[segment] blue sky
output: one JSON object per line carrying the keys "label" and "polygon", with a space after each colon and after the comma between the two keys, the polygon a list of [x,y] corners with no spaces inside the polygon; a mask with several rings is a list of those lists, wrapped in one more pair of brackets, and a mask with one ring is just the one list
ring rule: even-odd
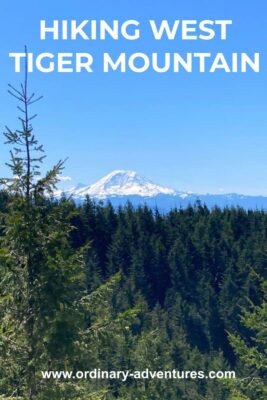
{"label": "blue sky", "polygon": [[[100,69],[93,74],[44,74],[36,72],[30,75],[30,88],[44,96],[44,100],[33,107],[38,113],[38,118],[34,123],[36,133],[47,151],[47,168],[61,158],[69,157],[64,174],[72,177],[74,182],[92,183],[114,169],[132,169],[160,184],[195,192],[233,192],[267,195],[267,62],[267,26],[266,22],[267,4],[265,0],[185,0],[157,0],[146,2],[142,0],[77,0],[73,2],[62,1],[3,0],[1,10],[0,41],[0,116],[1,126],[17,127],[16,101],[7,95],[7,82],[17,84],[23,77],[14,72],[13,62],[8,56],[8,52],[21,52],[26,43],[33,53],[50,52],[92,52],[97,60],[105,50],[115,55],[121,52],[190,52],[201,51],[230,53],[235,52],[261,52],[261,73],[233,74],[168,73],[162,75],[151,72],[140,74],[129,72],[104,74]],[[41,18],[50,21],[57,19],[95,19],[118,20],[136,19],[141,22],[142,38],[134,42],[108,40],[104,42],[39,40],[39,26]],[[191,19],[230,19],[234,21],[227,41],[183,42],[179,40],[154,42],[146,27],[150,19]],[[2,138],[0,152],[1,175],[8,174],[4,163],[7,158],[7,149]]]}

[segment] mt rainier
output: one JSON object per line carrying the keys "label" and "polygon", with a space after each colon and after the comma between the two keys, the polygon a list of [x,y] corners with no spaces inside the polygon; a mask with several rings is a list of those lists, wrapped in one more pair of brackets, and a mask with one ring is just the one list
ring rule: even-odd
{"label": "mt rainier", "polygon": [[[139,175],[134,171],[126,170],[115,170],[104,177],[92,185],[80,185],[65,191],[66,194],[70,194],[73,198],[84,199],[87,195],[93,198],[100,199],[106,199],[110,197],[123,196],[130,196],[153,197],[160,195],[175,195],[176,191],[169,188],[157,185],[149,180]],[[60,190],[57,194],[58,195],[62,194]]]}
{"label": "mt rainier", "polygon": [[189,204],[193,205],[198,201],[210,207],[218,206],[219,207],[226,207],[239,206],[248,209],[267,209],[267,197],[259,196],[246,196],[233,193],[229,194],[195,194],[187,192],[182,192],[163,186],[158,185],[130,170],[115,170],[94,183],[89,185],[80,185],[64,190],[57,190],[54,196],[58,198],[64,195],[73,198],[73,200],[79,203],[83,202],[87,196],[97,201],[109,201],[116,207],[130,202],[135,206],[147,204],[146,205],[153,208],[157,207],[160,211],[167,211],[175,207],[179,208],[188,206]]}

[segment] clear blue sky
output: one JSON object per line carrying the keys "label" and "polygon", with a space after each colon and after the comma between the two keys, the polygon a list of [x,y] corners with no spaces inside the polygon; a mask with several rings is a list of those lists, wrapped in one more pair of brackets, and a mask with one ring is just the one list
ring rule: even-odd
{"label": "clear blue sky", "polygon": [[[14,72],[13,61],[7,56],[10,51],[21,52],[25,43],[31,52],[92,52],[97,58],[105,51],[116,54],[123,52],[209,51],[213,53],[222,52],[261,52],[261,73],[231,74],[170,73],[161,75],[153,72],[142,74],[127,73],[123,74],[116,73],[105,74],[100,71],[90,74],[47,74],[35,73],[30,75],[30,87],[46,97],[34,109],[39,113],[34,125],[40,141],[46,146],[48,167],[58,159],[69,157],[64,175],[72,176],[74,182],[91,183],[115,169],[132,169],[160,184],[195,192],[234,192],[267,195],[267,23],[267,2],[263,0],[183,0],[149,0],[83,0],[69,1],[3,0],[1,5],[0,50],[0,117],[2,129],[6,124],[13,128],[17,126],[16,102],[7,93],[7,82],[18,83],[23,77]],[[155,43],[144,27],[141,40],[130,43],[124,40],[100,42],[75,41],[39,41],[39,23],[42,18],[48,21],[55,19],[94,19],[119,20],[136,19],[141,21],[141,28],[146,26],[149,19],[213,19],[232,19],[233,23],[227,41],[187,42],[176,41]],[[8,170],[3,166],[7,153],[2,139],[0,151],[1,175],[5,175]]]}

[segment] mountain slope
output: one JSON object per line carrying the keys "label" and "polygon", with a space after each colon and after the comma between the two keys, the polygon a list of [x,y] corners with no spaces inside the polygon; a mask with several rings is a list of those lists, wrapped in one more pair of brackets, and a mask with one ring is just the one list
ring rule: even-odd
{"label": "mountain slope", "polygon": [[117,196],[130,196],[153,197],[161,194],[168,195],[175,195],[175,190],[157,185],[147,179],[140,176],[134,171],[115,170],[101,179],[97,182],[91,185],[77,188],[73,188],[65,192],[73,195],[74,198],[84,199],[88,195],[91,197],[98,199],[104,199]]}
{"label": "mountain slope", "polygon": [[[170,188],[161,186],[154,183],[147,179],[140,176],[134,171],[115,170],[92,185],[80,185],[63,191],[66,196],[71,196],[77,202],[82,202],[88,196],[96,200],[109,201],[115,206],[124,205],[129,201],[135,206],[147,204],[149,206],[154,208],[156,207],[162,211],[167,211],[172,208],[186,207],[190,204],[192,205],[199,201],[211,208],[215,206],[224,207],[240,206],[246,209],[267,209],[267,197],[259,196],[247,196],[236,194],[229,194],[221,195],[209,194],[201,195],[190,193],[176,191]],[[62,190],[55,191],[55,196],[59,197],[63,194]]]}

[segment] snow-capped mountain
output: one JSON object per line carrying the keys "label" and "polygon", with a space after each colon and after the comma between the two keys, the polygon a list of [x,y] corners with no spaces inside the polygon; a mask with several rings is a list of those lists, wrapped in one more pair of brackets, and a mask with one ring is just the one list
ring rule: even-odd
{"label": "snow-capped mountain", "polygon": [[63,193],[67,196],[71,196],[76,202],[83,202],[87,195],[95,200],[109,201],[115,206],[123,205],[129,201],[135,206],[147,204],[150,207],[154,208],[156,207],[162,211],[167,211],[175,207],[185,207],[190,204],[193,205],[198,201],[210,207],[240,206],[246,209],[267,209],[267,197],[259,196],[248,196],[231,193],[222,195],[210,194],[203,195],[185,192],[180,192],[170,188],[158,185],[139,175],[135,171],[123,170],[115,170],[95,183],[90,185],[85,185],[81,184],[66,190],[58,190],[54,193],[56,197],[61,197]]}
{"label": "snow-capped mountain", "polygon": [[[123,196],[130,196],[153,197],[157,196],[161,194],[168,195],[174,195],[176,194],[175,190],[166,187],[160,186],[139,175],[135,171],[125,170],[115,170],[92,185],[86,186],[79,185],[79,187],[75,187],[65,191],[66,194],[70,194],[75,198],[83,199],[88,195],[93,198],[100,199],[105,199],[110,197]],[[60,191],[56,194],[60,194]]]}

